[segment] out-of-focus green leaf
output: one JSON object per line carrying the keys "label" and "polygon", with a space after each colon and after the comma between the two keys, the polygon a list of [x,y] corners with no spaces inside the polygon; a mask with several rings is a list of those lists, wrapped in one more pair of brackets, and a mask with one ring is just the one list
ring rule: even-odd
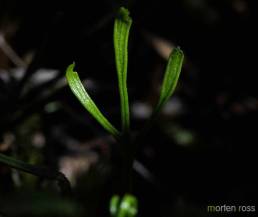
{"label": "out-of-focus green leaf", "polygon": [[161,88],[160,97],[157,105],[154,110],[154,114],[156,114],[161,110],[164,105],[169,99],[173,93],[177,85],[178,79],[181,71],[184,58],[184,56],[183,51],[179,48],[174,48],[170,55],[167,65]]}
{"label": "out-of-focus green leaf", "polygon": [[57,171],[52,171],[45,167],[35,166],[24,162],[5,155],[0,153],[0,163],[2,163],[12,168],[35,175],[39,177],[43,177],[44,178],[53,180],[57,180],[61,189],[63,193],[68,194],[70,193],[70,184],[66,177],[61,173]]}
{"label": "out-of-focus green leaf", "polygon": [[137,215],[138,209],[138,202],[135,196],[128,194],[126,194],[123,198],[120,205],[120,209],[118,213],[118,217],[135,217]]}
{"label": "out-of-focus green leaf", "polygon": [[114,195],[114,197],[113,195],[110,201],[110,205],[109,207],[110,213],[112,217],[116,217],[117,213],[118,213],[119,205],[120,197],[118,195]]}
{"label": "out-of-focus green leaf", "polygon": [[[80,216],[84,210],[79,204],[74,201],[64,197],[60,197],[60,196],[52,192],[31,191],[25,190],[22,190],[8,194],[8,197],[0,197],[0,210],[6,214],[6,216],[23,216],[43,217],[41,216],[47,217],[51,217],[53,216],[58,217],[62,216],[63,217],[69,217]],[[0,214],[1,217],[1,211]]]}
{"label": "out-of-focus green leaf", "polygon": [[120,201],[120,197],[118,195],[114,195],[111,199],[110,204],[110,213],[112,217],[134,217],[137,215],[138,211],[138,202],[136,197],[130,194],[125,194],[121,200]]}
{"label": "out-of-focus green leaf", "polygon": [[69,85],[71,89],[74,94],[84,107],[101,125],[110,133],[116,137],[118,137],[120,133],[119,132],[105,117],[100,111],[85,89],[76,71],[74,71],[75,64],[74,63],[70,65],[69,65],[66,71],[66,77]]}
{"label": "out-of-focus green leaf", "polygon": [[124,132],[128,131],[130,124],[129,104],[128,100],[127,81],[127,76],[128,54],[128,43],[129,33],[132,22],[132,20],[129,15],[129,11],[125,8],[121,7],[118,14],[117,18],[115,19],[114,30],[114,35],[113,33],[114,40],[115,56],[118,79],[120,98],[121,110],[122,128]]}

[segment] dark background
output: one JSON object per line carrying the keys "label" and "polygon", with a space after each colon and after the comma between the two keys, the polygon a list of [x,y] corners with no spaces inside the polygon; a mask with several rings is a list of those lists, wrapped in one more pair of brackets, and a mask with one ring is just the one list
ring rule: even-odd
{"label": "dark background", "polygon": [[[10,0],[6,1],[0,0],[0,34],[5,37],[6,42],[22,60],[23,64],[14,64],[12,58],[8,58],[1,42],[0,53],[0,152],[34,164],[46,165],[50,168],[63,171],[69,177],[73,179],[73,198],[61,198],[53,182],[16,172],[0,164],[0,216],[108,216],[108,200],[115,191],[118,183],[116,172],[119,168],[119,147],[80,105],[66,85],[64,78],[66,67],[74,61],[81,78],[84,79],[89,92],[100,108],[116,127],[120,126],[119,98],[115,68],[112,33],[114,17],[119,6],[124,5],[129,8],[133,22],[129,43],[129,60],[128,83],[129,95],[132,114],[132,131],[137,132],[146,122],[149,109],[156,104],[159,94],[159,89],[166,64],[167,52],[174,46],[180,46],[185,54],[185,62],[176,92],[143,142],[139,145],[136,159],[145,169],[135,165],[133,193],[139,198],[139,216],[174,216],[178,217],[197,216],[213,216],[207,212],[207,205],[254,205],[257,198],[257,111],[258,107],[256,71],[257,55],[257,35],[256,30],[257,8],[256,1],[246,0],[192,0],[156,1],[150,0],[122,2],[112,0],[75,2],[37,1],[30,2]],[[245,217],[251,214],[242,213]],[[214,216],[223,216],[219,213]]]}

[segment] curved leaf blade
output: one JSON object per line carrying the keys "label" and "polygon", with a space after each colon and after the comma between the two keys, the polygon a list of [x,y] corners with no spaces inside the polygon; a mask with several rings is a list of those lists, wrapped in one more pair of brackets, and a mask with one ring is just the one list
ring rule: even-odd
{"label": "curved leaf blade", "polygon": [[160,97],[157,105],[155,109],[154,110],[154,114],[157,114],[167,102],[171,96],[174,92],[180,75],[183,63],[184,57],[183,51],[179,48],[174,48],[170,55],[167,65],[161,88]]}
{"label": "curved leaf blade", "polygon": [[64,194],[70,194],[71,192],[71,188],[70,183],[66,177],[62,173],[58,171],[54,171],[49,169],[45,167],[32,165],[16,159],[5,155],[0,153],[0,163],[4,164],[10,167],[24,172],[29,173],[36,176],[45,178],[53,180],[56,180],[58,183],[60,188]]}
{"label": "curved leaf blade", "polygon": [[118,137],[120,133],[119,132],[105,117],[100,111],[85,89],[76,71],[74,71],[75,64],[74,63],[70,65],[69,65],[66,71],[66,77],[71,90],[84,107],[107,131],[113,135],[113,136]]}
{"label": "curved leaf blade", "polygon": [[121,117],[123,133],[129,130],[130,123],[129,104],[128,100],[127,81],[128,54],[128,43],[129,33],[132,22],[132,20],[129,15],[129,11],[125,8],[121,7],[119,11],[118,16],[115,20],[113,38],[114,36],[114,45],[116,65],[117,72],[120,97]]}

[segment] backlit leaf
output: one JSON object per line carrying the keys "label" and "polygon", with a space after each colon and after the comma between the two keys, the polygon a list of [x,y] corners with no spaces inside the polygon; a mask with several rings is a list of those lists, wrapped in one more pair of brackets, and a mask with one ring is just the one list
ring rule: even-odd
{"label": "backlit leaf", "polygon": [[115,56],[117,73],[118,77],[119,91],[120,95],[121,113],[122,125],[123,131],[127,131],[129,129],[130,121],[128,96],[127,87],[127,76],[128,54],[128,41],[129,33],[132,22],[132,20],[129,15],[129,11],[121,6],[117,18],[115,19],[114,30],[114,40]]}
{"label": "backlit leaf", "polygon": [[77,72],[74,71],[74,63],[70,65],[69,65],[66,71],[66,77],[69,85],[71,89],[74,94],[84,107],[101,125],[110,133],[116,137],[118,137],[119,133],[117,129],[108,121],[98,108],[85,89],[79,77]]}

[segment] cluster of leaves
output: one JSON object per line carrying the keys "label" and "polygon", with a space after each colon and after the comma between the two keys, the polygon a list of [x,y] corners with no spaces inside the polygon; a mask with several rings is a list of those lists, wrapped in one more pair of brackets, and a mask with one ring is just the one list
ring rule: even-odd
{"label": "cluster of leaves", "polygon": [[[74,71],[75,64],[74,63],[69,66],[66,71],[66,77],[69,85],[73,93],[84,107],[98,122],[107,131],[116,138],[118,142],[122,144],[130,135],[130,113],[127,86],[128,53],[128,41],[130,29],[133,21],[129,15],[129,11],[125,8],[121,7],[115,20],[113,38],[114,36],[114,42],[115,60],[118,79],[118,85],[120,97],[121,121],[121,130],[119,130],[114,126],[110,122],[100,110],[85,89],[79,77],[77,72]],[[158,114],[174,92],[181,70],[184,56],[180,48],[174,48],[169,58],[162,84],[160,96],[157,104],[153,111],[151,120]],[[44,178],[57,180],[63,193],[66,193],[70,191],[70,187],[69,182],[62,173],[50,170],[46,168],[31,165],[4,155],[0,153],[0,162],[10,167]],[[120,199],[120,197],[115,195],[111,198],[110,211],[112,216],[122,217],[125,216],[132,217],[137,214],[137,200],[133,195],[127,194]],[[130,156],[132,153],[128,153]]]}
{"label": "cluster of leaves", "polygon": [[[129,132],[130,126],[130,119],[129,104],[127,86],[127,76],[128,54],[128,43],[129,33],[132,22],[132,20],[129,15],[129,11],[123,7],[119,9],[119,13],[114,25],[114,41],[115,55],[116,65],[118,80],[118,84],[120,96],[121,118],[122,126],[122,130],[121,132],[114,127],[101,112],[85,89],[77,73],[74,69],[75,63],[71,64],[67,69],[66,73],[66,77],[69,85],[71,89],[74,94],[89,113],[111,134],[115,137],[118,138]],[[157,104],[153,111],[153,115],[151,116],[156,116],[169,99],[173,93],[176,87],[177,83],[181,70],[184,56],[182,50],[179,48],[174,48],[169,58],[166,69],[161,88],[161,91],[158,103]]]}
{"label": "cluster of leaves", "polygon": [[[74,71],[75,64],[74,63],[67,67],[66,76],[69,85],[73,93],[84,107],[99,123],[106,130],[117,139],[122,146],[128,144],[127,139],[129,135],[130,138],[130,115],[127,85],[128,52],[128,41],[130,29],[132,24],[132,20],[127,9],[122,7],[120,9],[114,25],[114,41],[115,59],[118,79],[118,83],[120,98],[121,120],[122,130],[120,131],[110,123],[110,122],[101,112],[88,93],[85,89],[76,71]],[[161,91],[158,103],[154,109],[151,119],[148,123],[149,126],[152,121],[158,114],[169,99],[175,90],[182,66],[184,57],[183,52],[178,48],[174,48],[169,58],[166,69],[161,88]],[[113,196],[110,205],[110,212],[112,216],[119,217],[127,216],[130,217],[134,217],[137,213],[137,200],[133,195],[127,194],[120,200],[119,196]],[[129,167],[131,164],[133,162],[129,162]],[[133,153],[125,153],[130,155]],[[134,159],[128,159],[132,161]]]}

